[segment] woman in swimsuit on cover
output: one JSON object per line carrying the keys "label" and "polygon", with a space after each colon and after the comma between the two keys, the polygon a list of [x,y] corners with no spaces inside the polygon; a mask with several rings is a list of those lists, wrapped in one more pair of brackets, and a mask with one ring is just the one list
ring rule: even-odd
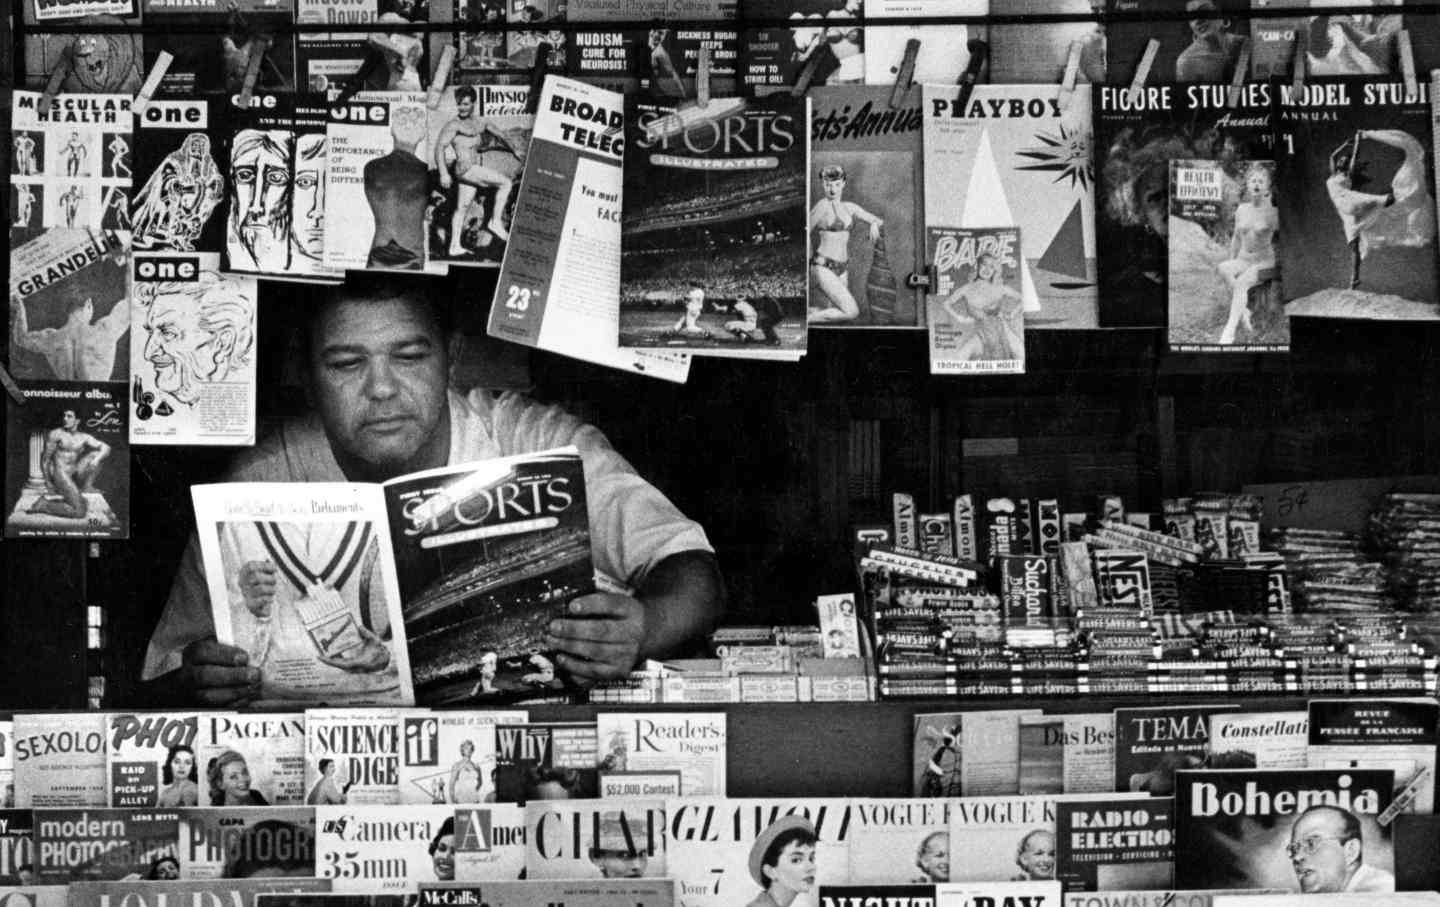
{"label": "woman in swimsuit on cover", "polygon": [[810,214],[809,227],[817,236],[810,272],[812,283],[832,302],[828,307],[810,309],[808,319],[810,323],[844,322],[855,320],[860,314],[859,305],[848,287],[848,270],[850,233],[857,219],[869,225],[872,243],[879,240],[883,221],[857,204],[842,200],[847,177],[844,168],[838,165],[827,165],[819,171],[824,197],[817,201]]}
{"label": "woman in swimsuit on cover", "polygon": [[1256,162],[1251,165],[1246,177],[1246,197],[1236,209],[1229,259],[1218,263],[1217,269],[1231,289],[1232,293],[1228,319],[1219,339],[1220,344],[1234,344],[1239,326],[1243,323],[1248,331],[1253,329],[1248,304],[1248,291],[1260,283],[1260,273],[1276,267],[1275,237],[1278,227],[1278,213],[1272,194],[1272,179],[1266,163]]}

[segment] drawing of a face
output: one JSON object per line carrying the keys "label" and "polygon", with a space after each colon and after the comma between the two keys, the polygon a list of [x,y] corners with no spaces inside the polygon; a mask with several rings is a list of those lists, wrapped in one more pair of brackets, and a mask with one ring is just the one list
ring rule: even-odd
{"label": "drawing of a face", "polygon": [[236,137],[231,162],[233,191],[230,220],[232,233],[246,249],[257,267],[281,269],[286,261],[284,246],[288,241],[291,194],[290,173],[291,135],[283,131],[242,130]]}
{"label": "drawing of a face", "polygon": [[146,286],[137,291],[137,301],[146,308],[144,357],[154,368],[154,379],[158,388],[186,405],[193,405],[201,395],[204,383],[224,379],[232,369],[247,361],[253,342],[250,326],[252,309],[248,300],[234,290],[234,285],[208,273],[206,279],[198,283],[168,283]]}
{"label": "drawing of a face", "polygon": [[325,135],[310,133],[298,136],[296,142],[296,169],[291,214],[290,235],[292,248],[299,254],[316,261],[323,258],[325,193],[323,167],[325,159]]}

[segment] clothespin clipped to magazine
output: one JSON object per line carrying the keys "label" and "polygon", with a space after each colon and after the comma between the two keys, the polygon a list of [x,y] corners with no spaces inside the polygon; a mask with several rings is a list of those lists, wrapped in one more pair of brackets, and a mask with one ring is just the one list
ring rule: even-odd
{"label": "clothespin clipped to magazine", "polygon": [[132,113],[137,116],[143,114],[173,60],[173,56],[170,52],[161,50],[158,55],[156,61],[147,75],[132,104]]}
{"label": "clothespin clipped to magazine", "polygon": [[374,44],[376,38],[372,37],[371,44],[359,69],[352,78],[339,92],[333,103],[340,105],[347,103],[357,92],[362,90],[370,78],[385,62],[383,54]]}
{"label": "clothespin clipped to magazine", "polygon": [[791,90],[791,96],[800,97],[806,93],[818,69],[821,54],[817,52],[812,52],[797,75],[796,81]]}
{"label": "clothespin clipped to magazine", "polygon": [[890,109],[898,109],[903,107],[905,103],[905,98],[913,85],[915,68],[921,46],[921,40],[914,38],[907,40],[901,62],[898,70],[889,101]]}
{"label": "clothespin clipped to magazine", "polygon": [[1066,64],[1062,76],[1058,101],[1061,111],[1066,110],[1073,97],[1078,78],[1082,52],[1082,42],[1077,40],[1071,42],[1068,50]]}
{"label": "clothespin clipped to magazine", "polygon": [[50,73],[45,87],[37,105],[38,112],[42,117],[47,116],[55,96],[59,94],[65,80],[72,73],[74,61],[73,45],[62,51],[54,69]]}
{"label": "clothespin clipped to magazine", "polygon": [[910,289],[923,289],[929,291],[938,284],[936,269],[933,264],[925,264],[923,271],[913,272],[906,277],[905,282],[906,287]]}
{"label": "clothespin clipped to magazine", "polygon": [[696,86],[696,105],[702,109],[708,106],[710,98],[710,90],[711,48],[703,46],[698,51]]}
{"label": "clothespin clipped to magazine", "polygon": [[1409,29],[1401,29],[1398,33],[1398,51],[1401,70],[1407,96],[1414,96],[1418,91],[1418,82],[1411,35]]}
{"label": "clothespin clipped to magazine", "polygon": [[439,107],[454,63],[455,51],[453,45],[446,45],[443,50],[435,69],[427,92],[426,105],[428,109],[435,110]]}
{"label": "clothespin clipped to magazine", "polygon": [[1132,104],[1137,104],[1141,93],[1148,78],[1161,45],[1159,40],[1152,38],[1148,42],[1140,62],[1134,74],[1129,90],[1129,99]]}
{"label": "clothespin clipped to magazine", "polygon": [[28,401],[25,395],[3,364],[0,364],[0,384],[11,398],[18,404],[23,405]]}
{"label": "clothespin clipped to magazine", "polygon": [[967,49],[969,56],[967,64],[958,81],[960,88],[957,100],[958,109],[964,110],[972,93],[975,84],[988,59],[989,46],[986,41],[978,39],[972,39],[967,42]]}
{"label": "clothespin clipped to magazine", "polygon": [[1296,28],[1294,47],[1294,58],[1292,66],[1292,88],[1297,96],[1303,92],[1308,70],[1309,40],[1309,29],[1302,26]]}
{"label": "clothespin clipped to magazine", "polygon": [[1244,86],[1249,72],[1252,55],[1251,41],[1249,37],[1243,37],[1240,53],[1228,91],[1227,98],[1227,107],[1234,108],[1239,106]]}
{"label": "clothespin clipped to magazine", "polygon": [[539,103],[545,77],[547,73],[549,58],[553,48],[549,42],[541,42],[536,49],[536,54],[532,70],[526,109],[528,114],[534,114],[538,111]]}
{"label": "clothespin clipped to magazine", "polygon": [[268,34],[256,39],[251,49],[241,87],[237,97],[237,105],[243,109],[248,108],[250,103],[263,61],[271,46],[272,39]]}

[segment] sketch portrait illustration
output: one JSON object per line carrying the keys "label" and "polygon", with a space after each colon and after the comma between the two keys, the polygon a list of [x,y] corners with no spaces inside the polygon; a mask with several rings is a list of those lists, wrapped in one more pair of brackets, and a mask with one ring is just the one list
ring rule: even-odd
{"label": "sketch portrait illustration", "polygon": [[205,133],[196,132],[185,136],[178,149],[167,155],[153,172],[137,196],[133,222],[133,244],[136,249],[170,249],[178,251],[193,251],[207,221],[220,201],[225,182],[212,155],[210,139]]}
{"label": "sketch portrait illustration", "polygon": [[160,390],[185,406],[194,406],[209,383],[223,381],[251,363],[254,342],[255,300],[238,284],[209,269],[192,282],[135,283],[135,301],[144,311],[144,358],[153,368],[152,382]]}
{"label": "sketch portrait illustration", "polygon": [[235,135],[231,156],[230,212],[227,241],[232,267],[257,271],[283,271],[288,265],[292,186],[291,179],[291,161],[293,150],[293,134],[285,130],[243,129]]}
{"label": "sketch portrait illustration", "polygon": [[295,141],[294,172],[289,232],[292,261],[299,263],[308,260],[318,266],[323,258],[324,236],[326,135],[322,133],[305,133],[297,136]]}

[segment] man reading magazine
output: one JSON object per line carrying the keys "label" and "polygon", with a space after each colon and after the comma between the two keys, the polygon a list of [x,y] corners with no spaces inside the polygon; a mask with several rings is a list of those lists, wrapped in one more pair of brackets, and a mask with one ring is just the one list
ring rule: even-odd
{"label": "man reading magazine", "polygon": [[[581,452],[588,498],[592,553],[596,568],[634,588],[634,596],[599,592],[574,599],[569,617],[551,622],[547,643],[558,652],[557,668],[580,683],[622,677],[645,657],[663,657],[711,629],[723,612],[724,592],[716,561],[704,531],[633,470],[598,430],[560,409],[514,393],[475,389],[464,395],[448,390],[451,339],[441,307],[432,305],[421,279],[367,277],[337,286],[310,314],[305,347],[307,385],[315,412],[288,422],[233,461],[225,482],[377,482],[426,469],[574,444]],[[232,706],[253,700],[259,694],[259,672],[242,649],[217,643],[197,541],[192,537],[146,655],[143,676],[157,697],[208,706]],[[263,568],[253,578],[257,594],[264,595],[267,579]]]}

